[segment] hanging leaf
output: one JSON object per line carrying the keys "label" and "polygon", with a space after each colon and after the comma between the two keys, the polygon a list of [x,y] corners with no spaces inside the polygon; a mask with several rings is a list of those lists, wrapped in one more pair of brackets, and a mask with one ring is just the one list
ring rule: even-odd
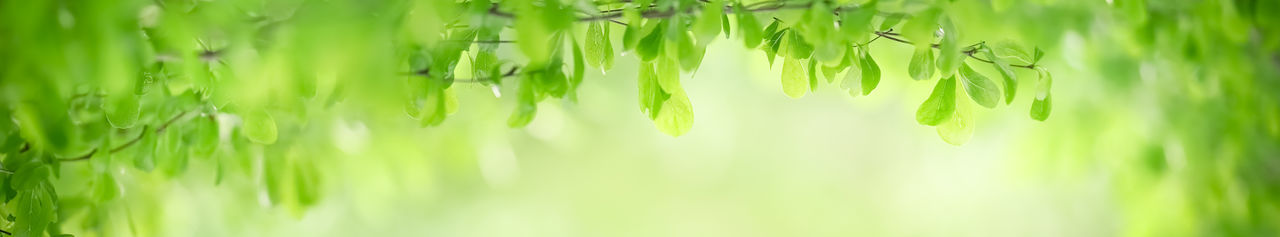
{"label": "hanging leaf", "polygon": [[697,18],[692,26],[692,30],[699,44],[705,44],[713,39],[720,33],[722,22],[721,18],[724,13],[724,5],[723,0],[711,0],[703,5],[701,15]]}
{"label": "hanging leaf", "polygon": [[931,77],[935,69],[933,64],[934,58],[932,47],[921,47],[916,49],[911,59],[908,69],[909,69],[909,73],[914,80],[929,80]]}
{"label": "hanging leaf", "polygon": [[868,51],[864,49],[862,52],[862,56],[860,68],[862,73],[861,77],[861,86],[863,95],[869,95],[877,86],[880,80],[881,73],[878,65]]}
{"label": "hanging leaf", "polygon": [[808,87],[809,87],[804,65],[797,59],[788,57],[784,59],[782,71],[782,89],[786,95],[792,98],[800,98],[804,96]]}
{"label": "hanging leaf", "polygon": [[658,60],[657,71],[657,81],[663,91],[671,92],[683,90],[680,84],[680,69],[675,60],[668,57],[663,57]]}
{"label": "hanging leaf", "polygon": [[1011,104],[1016,95],[1017,89],[1017,82],[1016,75],[1013,71],[1011,66],[1004,60],[998,57],[990,49],[982,50],[992,63],[995,69],[1001,74],[1004,85],[1004,96],[1006,104]]}
{"label": "hanging leaf", "polygon": [[664,102],[670,97],[669,93],[664,92],[659,82],[658,76],[654,68],[656,67],[652,63],[645,62],[641,63],[640,72],[638,77],[639,101],[642,112],[647,114],[651,120],[656,118]]}
{"label": "hanging leaf", "polygon": [[973,100],[983,107],[990,108],[994,108],[998,103],[1000,99],[1000,92],[998,87],[995,83],[979,73],[975,71],[967,64],[963,64],[961,71],[961,76],[965,90]]}
{"label": "hanging leaf", "polygon": [[931,94],[925,102],[921,104],[916,113],[916,119],[919,124],[931,126],[936,126],[950,118],[955,112],[956,104],[955,91],[956,93],[955,82],[955,76],[939,80]]}
{"label": "hanging leaf", "polygon": [[[910,20],[907,21],[902,28],[902,35],[913,43],[917,48],[922,47],[930,47],[934,39],[934,34],[939,24],[939,17],[941,10],[937,8],[930,8],[913,15]],[[952,32],[944,30],[944,35]],[[944,51],[943,56],[947,55]],[[944,77],[950,76],[945,74]]]}
{"label": "hanging leaf", "polygon": [[[762,31],[762,30],[759,22],[754,14],[748,14],[744,12],[744,7],[740,2],[735,4],[734,8],[739,27],[738,28],[739,35],[743,38],[744,45],[746,48],[753,49],[759,46],[764,37],[769,36]],[[777,24],[776,23],[769,25],[776,30]]]}
{"label": "hanging leaf", "polygon": [[104,104],[103,108],[106,113],[106,117],[108,121],[113,127],[123,129],[132,127],[137,123],[141,107],[138,95],[130,94],[116,94],[107,96],[108,103]]}
{"label": "hanging leaf", "polygon": [[937,65],[942,77],[949,77],[958,70],[965,56],[958,41],[958,33],[951,22],[948,17],[943,17],[940,22],[943,35],[939,45],[940,52]]}
{"label": "hanging leaf", "polygon": [[652,61],[658,57],[663,47],[665,28],[666,24],[659,24],[655,30],[654,30],[648,35],[641,39],[636,47],[636,52],[640,57],[642,61]]}
{"label": "hanging leaf", "polygon": [[686,133],[691,129],[694,122],[694,116],[692,111],[692,107],[688,98],[684,91],[674,91],[662,106],[654,122],[658,129],[664,133],[674,137],[680,136]]}
{"label": "hanging leaf", "polygon": [[939,136],[946,142],[953,145],[961,145],[970,140],[974,132],[974,123],[971,112],[972,109],[970,103],[966,100],[956,100],[957,102],[954,114],[936,127]]}
{"label": "hanging leaf", "polygon": [[568,94],[570,101],[577,101],[577,89],[583,80],[585,71],[584,58],[581,50],[577,41],[571,38],[572,56],[574,62],[573,67],[573,73],[569,79],[569,94]]}
{"label": "hanging leaf", "polygon": [[514,128],[527,126],[531,122],[535,115],[537,110],[537,96],[534,87],[534,83],[529,82],[533,80],[533,76],[530,74],[525,77],[520,83],[517,95],[517,104],[514,111],[508,120],[508,126]]}
{"label": "hanging leaf", "polygon": [[241,128],[246,137],[251,141],[261,144],[268,145],[275,143],[277,139],[277,126],[271,115],[264,110],[260,109],[257,109],[243,115],[243,123]]}
{"label": "hanging leaf", "polygon": [[1050,91],[1052,84],[1052,76],[1048,71],[1041,67],[1037,67],[1040,77],[1037,87],[1037,94],[1032,106],[1030,113],[1031,118],[1040,121],[1045,121],[1050,114],[1052,107],[1052,103]]}
{"label": "hanging leaf", "polygon": [[817,76],[817,71],[816,65],[819,64],[815,59],[811,58],[808,63],[808,70],[807,68],[808,76],[808,83],[810,91],[816,91],[819,84]]}
{"label": "hanging leaf", "polygon": [[1042,99],[1038,98],[1033,102],[1032,107],[1030,113],[1031,118],[1040,121],[1045,121],[1049,115],[1052,108],[1051,99],[1051,95],[1047,95]]}
{"label": "hanging leaf", "polygon": [[603,71],[606,70],[603,66],[606,55],[605,50],[605,42],[608,41],[604,34],[602,23],[597,22],[593,22],[588,25],[588,27],[585,39],[585,55],[586,61],[592,68],[599,68]]}

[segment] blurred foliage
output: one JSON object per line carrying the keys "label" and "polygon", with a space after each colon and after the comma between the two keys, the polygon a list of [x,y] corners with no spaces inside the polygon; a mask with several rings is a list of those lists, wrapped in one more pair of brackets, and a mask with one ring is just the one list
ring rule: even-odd
{"label": "blurred foliage", "polygon": [[[939,80],[916,110],[916,123],[934,127],[944,142],[959,145],[971,140],[982,108],[1013,107],[1016,97],[1030,102],[1028,116],[1056,128],[1045,132],[1043,142],[1023,145],[1038,157],[1061,157],[1066,164],[1104,164],[1124,205],[1124,235],[1280,235],[1280,117],[1279,92],[1280,4],[1274,1],[968,1],[889,0],[853,1],[768,0],[502,1],[256,1],[22,1],[0,0],[0,118],[7,118],[0,128],[2,228],[16,236],[101,235],[159,235],[163,221],[147,203],[164,197],[160,183],[190,172],[212,172],[213,182],[239,194],[237,201],[283,207],[298,217],[321,200],[333,181],[324,174],[343,168],[338,154],[346,145],[348,121],[362,121],[383,130],[407,117],[419,126],[438,126],[460,108],[458,85],[490,87],[497,98],[504,88],[513,92],[507,125],[520,128],[534,122],[540,104],[551,98],[569,103],[592,99],[578,96],[588,68],[610,71],[620,55],[636,55],[638,106],[659,131],[672,136],[687,134],[694,126],[693,106],[680,78],[700,69],[709,44],[719,37],[738,37],[746,48],[763,50],[770,66],[781,57],[780,89],[795,99],[828,85],[855,96],[868,95],[900,70],[916,81]],[[477,175],[461,161],[442,161],[437,171],[463,188]],[[873,58],[872,48],[910,57],[907,68],[880,67],[887,60]],[[1053,74],[1070,87],[1053,94]],[[912,49],[878,47],[887,41],[905,44]]]}

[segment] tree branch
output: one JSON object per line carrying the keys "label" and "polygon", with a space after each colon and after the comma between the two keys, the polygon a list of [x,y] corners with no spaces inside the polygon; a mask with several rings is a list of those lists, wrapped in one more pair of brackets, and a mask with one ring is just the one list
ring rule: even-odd
{"label": "tree branch", "polygon": [[[148,127],[144,125],[141,132],[137,136],[125,143],[113,148],[108,151],[108,154],[112,154],[117,153],[126,149],[137,143],[146,135]],[[155,134],[159,134],[163,132],[178,120],[187,115],[191,111],[183,111],[159,126],[153,131]],[[57,160],[63,162],[67,162],[87,160],[89,159],[98,152],[98,148],[95,148],[87,154],[72,158]]]}
{"label": "tree branch", "polygon": [[[975,55],[978,49],[977,45],[981,45],[984,43],[980,42],[966,47],[967,48],[971,48],[963,51],[962,52],[970,58],[983,62],[987,63],[994,64],[995,62],[991,60],[978,57]],[[881,37],[905,44],[914,44],[906,40],[895,37],[898,34],[887,32],[876,31],[875,34]],[[1009,65],[1009,66],[1028,69],[1035,69],[1035,64],[1015,65]],[[940,49],[940,44],[931,44],[931,48]]]}

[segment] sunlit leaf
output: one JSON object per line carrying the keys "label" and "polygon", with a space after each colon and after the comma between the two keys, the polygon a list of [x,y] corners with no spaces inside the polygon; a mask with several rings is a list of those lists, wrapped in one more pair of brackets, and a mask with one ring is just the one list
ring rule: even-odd
{"label": "sunlit leaf", "polygon": [[963,86],[967,93],[975,102],[984,107],[993,108],[997,105],[1001,97],[999,88],[995,83],[986,77],[972,69],[968,64],[964,64],[961,69],[961,77]]}
{"label": "sunlit leaf", "polygon": [[961,145],[968,142],[972,136],[974,132],[975,121],[973,121],[971,104],[966,100],[956,100],[956,105],[954,114],[935,127],[940,137],[946,142],[953,145]]}
{"label": "sunlit leaf", "polygon": [[784,61],[781,80],[784,93],[791,98],[799,98],[804,96],[809,86],[808,83],[807,74],[804,66],[799,59],[787,57]]}
{"label": "sunlit leaf", "polygon": [[948,17],[943,17],[939,24],[941,25],[943,36],[939,44],[940,51],[937,64],[941,77],[949,77],[959,69],[964,59],[965,55],[962,51],[961,47],[959,43],[958,31],[956,30]]}
{"label": "sunlit leaf", "polygon": [[692,128],[694,121],[694,117],[691,104],[688,98],[683,91],[674,91],[664,103],[654,121],[655,124],[660,131],[671,136],[676,137],[685,134]]}
{"label": "sunlit leaf", "polygon": [[861,75],[861,87],[863,95],[868,95],[876,88],[880,81],[881,73],[879,66],[874,60],[874,59],[867,50],[862,50],[862,58],[858,61],[862,64],[860,65]]}
{"label": "sunlit leaf", "polygon": [[247,138],[251,141],[261,144],[274,144],[278,138],[277,126],[275,121],[271,115],[264,110],[258,109],[242,115],[243,123],[241,128]]}
{"label": "sunlit leaf", "polygon": [[910,61],[909,68],[909,73],[914,80],[927,80],[931,78],[935,68],[933,64],[934,60],[933,51],[931,47],[922,47],[916,49]]}
{"label": "sunlit leaf", "polygon": [[919,124],[931,126],[936,126],[949,119],[955,114],[956,102],[955,94],[956,90],[955,86],[956,80],[954,76],[950,78],[945,78],[938,81],[929,97],[920,105],[916,113],[916,119]]}

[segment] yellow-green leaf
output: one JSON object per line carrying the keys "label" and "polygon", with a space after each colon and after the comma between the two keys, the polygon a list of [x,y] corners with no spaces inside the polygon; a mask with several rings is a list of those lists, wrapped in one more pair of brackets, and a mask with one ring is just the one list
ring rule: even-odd
{"label": "yellow-green leaf", "polygon": [[791,57],[787,57],[783,65],[781,82],[784,93],[791,98],[799,98],[804,96],[809,86],[807,76],[805,69],[800,60]]}
{"label": "yellow-green leaf", "polygon": [[243,122],[242,129],[246,137],[251,141],[261,144],[272,144],[276,142],[277,138],[277,126],[271,115],[264,110],[259,109],[243,114]]}
{"label": "yellow-green leaf", "polygon": [[965,100],[957,100],[955,112],[951,117],[936,127],[939,136],[946,142],[953,145],[961,145],[970,140],[974,132],[974,123],[971,112],[971,106],[969,102]]}
{"label": "yellow-green leaf", "polygon": [[664,103],[654,121],[658,129],[664,133],[674,137],[682,135],[688,132],[691,128],[694,122],[694,117],[691,104],[687,96],[684,91],[675,91]]}
{"label": "yellow-green leaf", "polygon": [[916,118],[919,124],[931,126],[935,126],[950,118],[955,112],[956,104],[955,91],[956,93],[955,83],[956,79],[952,77],[942,79],[938,81],[930,96],[926,101],[921,104],[916,113]]}

